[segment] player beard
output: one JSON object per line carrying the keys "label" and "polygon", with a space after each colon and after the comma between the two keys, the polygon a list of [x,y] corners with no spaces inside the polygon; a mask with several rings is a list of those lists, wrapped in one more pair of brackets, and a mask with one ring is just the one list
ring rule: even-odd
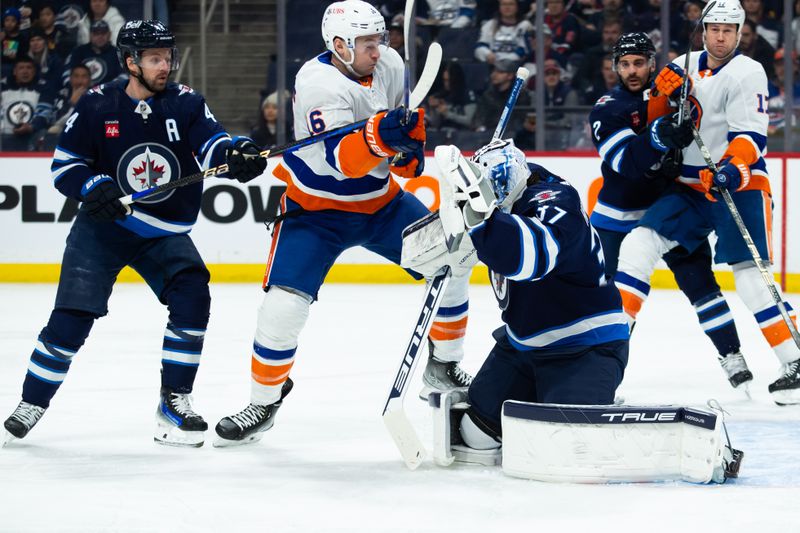
{"label": "player beard", "polygon": [[636,92],[640,91],[644,88],[645,84],[643,79],[635,75],[629,75],[623,82],[626,88],[632,92]]}

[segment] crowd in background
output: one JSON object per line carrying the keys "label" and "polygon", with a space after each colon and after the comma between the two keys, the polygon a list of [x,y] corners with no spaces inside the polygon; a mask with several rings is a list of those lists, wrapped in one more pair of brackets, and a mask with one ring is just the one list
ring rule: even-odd
{"label": "crowd in background", "polygon": [[[27,0],[2,10],[2,58],[2,116],[0,124],[3,150],[51,149],[79,97],[91,86],[112,80],[122,74],[113,44],[125,18],[111,0],[85,0],[85,5],[74,4],[74,0]],[[429,41],[441,41],[447,58],[425,106],[432,141],[452,141],[452,135],[492,133],[519,66],[526,66],[532,74],[518,101],[518,110],[508,131],[523,149],[534,149],[537,116],[533,111],[536,64],[535,0],[429,0],[417,2],[416,47],[422,65]],[[545,56],[543,73],[548,149],[591,149],[585,123],[589,106],[617,83],[610,55],[612,46],[623,32],[641,31],[647,33],[660,51],[665,47],[670,59],[686,52],[690,33],[704,6],[699,0],[671,1],[669,7],[670,36],[661,36],[661,0],[545,0],[543,37]],[[770,133],[780,133],[784,125],[784,49],[789,48],[794,59],[794,102],[800,100],[798,61],[800,38],[784,46],[782,0],[741,0],[746,16],[739,51],[763,64],[769,78]],[[285,117],[291,138],[291,110],[278,111],[275,88],[266,87],[250,134],[263,146],[275,145],[278,117]],[[373,1],[386,17],[390,45],[403,55],[405,49],[402,14],[406,0]],[[796,1],[791,15],[794,36],[800,29],[800,0]],[[702,49],[701,32],[697,32],[692,49]],[[289,34],[288,47],[294,46]]]}

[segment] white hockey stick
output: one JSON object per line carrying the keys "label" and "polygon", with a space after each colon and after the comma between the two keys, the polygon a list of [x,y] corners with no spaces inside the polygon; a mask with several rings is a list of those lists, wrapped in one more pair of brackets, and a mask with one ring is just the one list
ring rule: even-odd
{"label": "white hockey stick", "polygon": [[424,346],[451,276],[451,268],[446,265],[435,275],[428,285],[420,313],[395,378],[383,411],[383,421],[394,441],[407,467],[412,470],[416,469],[426,457],[426,450],[415,430],[403,406],[404,399],[410,379],[414,374],[419,354]]}

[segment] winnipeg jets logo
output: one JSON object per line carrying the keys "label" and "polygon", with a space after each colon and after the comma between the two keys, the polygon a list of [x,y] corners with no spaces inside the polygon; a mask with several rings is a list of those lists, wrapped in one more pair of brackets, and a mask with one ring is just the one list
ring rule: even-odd
{"label": "winnipeg jets logo", "polygon": [[106,62],[102,59],[98,57],[93,57],[84,61],[84,65],[89,69],[92,83],[97,83],[105,78],[108,68]]}
{"label": "winnipeg jets logo", "polygon": [[553,199],[561,192],[559,191],[550,190],[546,190],[538,193],[532,198],[532,201],[536,201],[540,203],[548,201]]}
{"label": "winnipeg jets logo", "polygon": [[501,310],[505,310],[508,306],[509,302],[508,281],[506,277],[493,271],[489,271],[490,282]]}
{"label": "winnipeg jets logo", "polygon": [[[180,177],[181,173],[178,160],[174,153],[165,146],[154,143],[144,143],[130,148],[120,159],[117,172],[121,187],[128,194],[152,188],[169,182]],[[141,200],[138,202],[151,203],[160,202],[170,197],[175,190]]]}
{"label": "winnipeg jets logo", "polygon": [[26,101],[13,102],[9,106],[6,113],[6,117],[9,123],[14,127],[29,123],[33,117],[34,109],[30,103]]}
{"label": "winnipeg jets logo", "polygon": [[602,105],[606,104],[606,103],[614,100],[614,98],[608,95],[604,95],[598,99],[595,105]]}

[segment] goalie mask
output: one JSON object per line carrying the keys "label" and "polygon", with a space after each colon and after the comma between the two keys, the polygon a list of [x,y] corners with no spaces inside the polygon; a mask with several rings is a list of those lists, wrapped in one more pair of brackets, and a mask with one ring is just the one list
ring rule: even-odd
{"label": "goalie mask", "polygon": [[490,181],[496,195],[498,204],[501,210],[506,213],[510,211],[513,204],[526,187],[531,173],[523,152],[514,146],[513,141],[497,139],[477,150],[470,160],[480,168],[482,175]]}

